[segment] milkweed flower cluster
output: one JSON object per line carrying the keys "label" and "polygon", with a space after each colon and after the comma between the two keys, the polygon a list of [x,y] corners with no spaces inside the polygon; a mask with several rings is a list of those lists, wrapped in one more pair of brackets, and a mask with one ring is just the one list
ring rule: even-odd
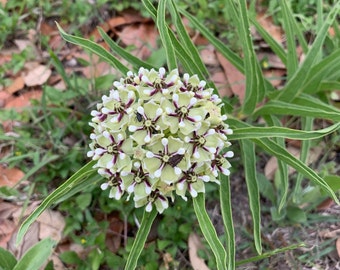
{"label": "milkweed flower cluster", "polygon": [[205,192],[205,182],[213,182],[220,183],[217,179],[219,173],[230,175],[228,158],[233,157],[233,152],[227,149],[230,145],[227,139],[227,135],[233,132],[225,122],[227,117],[221,114],[222,101],[217,95],[213,94],[213,88],[205,88],[206,82],[200,81],[197,75],[184,74],[181,79],[177,69],[173,70],[167,74],[163,67],[158,70],[140,68],[137,74],[128,71],[127,77],[113,83],[114,87],[109,94],[102,97],[102,102],[97,104],[97,108],[91,112],[93,132],[91,136],[90,150],[87,155],[97,162],[98,173],[108,179],[100,186],[103,190],[110,189],[110,197],[119,200],[126,192],[128,200],[132,195],[136,207],[146,206],[146,211],[151,211],[154,206],[161,213],[168,207],[170,198],[173,202],[176,194],[186,200],[188,194],[195,198],[199,192]]}

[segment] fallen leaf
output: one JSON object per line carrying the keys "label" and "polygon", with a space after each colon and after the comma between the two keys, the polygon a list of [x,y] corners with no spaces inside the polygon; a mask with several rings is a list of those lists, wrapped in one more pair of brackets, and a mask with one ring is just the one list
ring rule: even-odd
{"label": "fallen leaf", "polygon": [[7,245],[11,238],[15,230],[16,229],[15,224],[13,221],[6,219],[8,220],[1,220],[0,218],[0,247],[7,249]]}
{"label": "fallen leaf", "polygon": [[243,102],[245,95],[245,82],[246,80],[244,74],[243,74],[234,67],[223,55],[218,52],[216,54],[218,60],[223,68],[224,71],[229,83],[229,85],[232,91],[235,95],[239,97],[241,103],[244,103]]}
{"label": "fallen leaf", "polygon": [[218,90],[220,95],[223,97],[225,96],[229,97],[233,94],[231,89],[230,88],[229,84],[224,72],[222,71],[215,71],[217,72],[213,72],[211,78],[210,78],[214,83]]}
{"label": "fallen leaf", "polygon": [[200,55],[202,60],[205,65],[214,66],[218,66],[219,64],[218,60],[216,56],[215,49],[211,44],[210,44],[201,50],[200,51]]}
{"label": "fallen leaf", "polygon": [[129,46],[133,46],[136,48],[132,52],[135,56],[139,58],[144,59],[148,58],[151,54],[153,49],[157,49],[157,44],[158,34],[157,30],[153,24],[149,23],[144,23],[142,24],[133,24],[125,26],[122,31],[117,33],[120,39],[125,45]]}
{"label": "fallen leaf", "polygon": [[48,209],[48,210],[44,211],[37,219],[39,223],[40,227],[39,234],[39,238],[42,239],[49,237],[54,240],[58,242],[61,240],[64,227],[65,227],[65,222],[64,218],[61,214],[60,212],[54,211]]}
{"label": "fallen leaf", "polygon": [[189,236],[188,241],[189,254],[189,258],[191,265],[194,270],[209,270],[208,266],[207,266],[202,258],[198,257],[198,250],[202,248],[203,246],[201,242],[199,237],[195,233],[191,233]]}
{"label": "fallen leaf", "polygon": [[331,229],[326,229],[321,231],[317,234],[322,238],[336,238],[340,236],[340,229],[330,230]]}
{"label": "fallen leaf", "polygon": [[263,70],[263,73],[265,77],[274,87],[278,87],[282,85],[283,85],[283,80],[285,73],[286,75],[286,70],[280,69],[266,69],[268,70]]}
{"label": "fallen leaf", "polygon": [[5,106],[7,102],[11,97],[11,93],[10,95],[7,91],[0,91],[0,108],[6,107]]}
{"label": "fallen leaf", "polygon": [[333,199],[332,198],[328,198],[326,199],[317,206],[317,210],[320,211],[326,210],[330,208],[331,206],[335,205],[335,203]]}
{"label": "fallen leaf", "polygon": [[336,248],[339,259],[340,257],[340,239],[339,237],[336,241]]}
{"label": "fallen leaf", "polygon": [[7,168],[3,166],[0,165],[0,187],[3,186],[13,187],[14,186],[23,178],[25,174],[19,169],[17,168]]}
{"label": "fallen leaf", "polygon": [[12,94],[24,88],[25,83],[23,78],[22,76],[18,76],[18,78],[17,76],[9,86],[5,88],[5,91],[10,94]]}
{"label": "fallen leaf", "polygon": [[268,16],[266,12],[260,12],[257,14],[257,18],[256,18],[259,23],[280,45],[284,40],[284,34],[282,28],[279,26],[275,25],[271,16]]}
{"label": "fallen leaf", "polygon": [[24,75],[24,81],[27,86],[35,86],[44,84],[48,79],[50,76],[52,72],[48,67],[43,65],[40,65],[38,66],[32,70],[29,71],[25,77]]}
{"label": "fallen leaf", "polygon": [[33,91],[26,92],[17,97],[11,99],[6,103],[5,108],[13,108],[18,110],[16,111],[20,111],[22,108],[27,107],[31,105],[31,99],[33,99],[40,100],[42,96],[42,91],[40,90],[31,90]]}

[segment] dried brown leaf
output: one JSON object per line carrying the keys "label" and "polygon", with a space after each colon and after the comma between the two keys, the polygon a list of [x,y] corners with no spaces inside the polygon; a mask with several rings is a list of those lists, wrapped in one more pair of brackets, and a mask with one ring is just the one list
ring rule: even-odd
{"label": "dried brown leaf", "polygon": [[13,108],[18,110],[16,111],[21,111],[22,108],[27,107],[31,105],[31,99],[35,99],[40,100],[42,96],[42,91],[40,90],[31,90],[33,91],[26,92],[17,97],[11,99],[6,103],[5,108]]}
{"label": "dried brown leaf", "polygon": [[25,77],[24,75],[24,81],[27,86],[35,86],[44,84],[48,79],[50,76],[52,72],[48,67],[43,65],[40,65],[35,68],[29,71]]}
{"label": "dried brown leaf", "polygon": [[229,85],[232,91],[235,95],[239,97],[241,103],[243,102],[245,95],[245,82],[246,80],[244,74],[243,74],[234,67],[223,55],[218,52],[216,54],[219,61],[224,71],[229,83]]}
{"label": "dried brown leaf", "polygon": [[208,266],[207,266],[202,258],[198,257],[198,250],[202,248],[203,246],[200,239],[197,234],[193,233],[192,232],[189,236],[188,240],[189,256],[190,261],[191,265],[194,270],[209,270]]}
{"label": "dried brown leaf", "polygon": [[5,186],[12,187],[16,185],[24,176],[24,174],[20,169],[16,168],[7,168],[3,166],[0,165],[0,186]]}
{"label": "dried brown leaf", "polygon": [[5,88],[5,91],[10,94],[12,94],[24,88],[25,83],[23,78],[22,76],[18,76],[18,78],[17,76],[9,86]]}

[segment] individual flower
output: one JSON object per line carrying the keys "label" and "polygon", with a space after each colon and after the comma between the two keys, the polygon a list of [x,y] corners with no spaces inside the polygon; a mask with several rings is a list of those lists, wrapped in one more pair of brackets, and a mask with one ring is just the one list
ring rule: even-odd
{"label": "individual flower", "polygon": [[169,206],[167,197],[161,194],[159,190],[154,190],[156,191],[152,191],[150,195],[144,196],[138,196],[138,194],[134,197],[135,205],[136,209],[137,208],[147,205],[145,209],[147,212],[151,212],[153,208],[153,206],[155,206],[158,212],[161,213]]}
{"label": "individual flower", "polygon": [[187,135],[195,130],[199,122],[204,120],[207,113],[207,111],[204,106],[197,106],[197,99],[192,94],[188,92],[173,94],[171,103],[168,99],[163,99],[162,104],[162,108],[165,108],[166,113],[164,119],[169,125],[170,130],[173,134],[178,132],[178,128],[185,135]]}
{"label": "individual flower", "polygon": [[142,68],[139,71],[139,76],[144,85],[140,85],[139,89],[139,93],[142,99],[146,99],[147,100],[152,98],[154,100],[159,100],[160,97],[167,96],[171,95],[177,87],[176,83],[179,77],[178,74],[178,70],[176,69],[172,71],[166,77],[166,73],[165,68],[161,67],[158,72],[153,69],[149,70]]}
{"label": "individual flower", "polygon": [[182,177],[180,178],[176,184],[176,194],[180,196],[185,200],[187,200],[186,195],[185,197],[186,191],[190,191],[189,192],[192,197],[197,197],[198,193],[206,192],[205,191],[205,182],[209,182],[211,178],[207,175],[208,171],[204,164],[200,164],[198,167],[198,163],[194,163],[187,171],[183,171]]}
{"label": "individual flower", "polygon": [[143,161],[143,165],[146,171],[150,173],[152,177],[159,178],[164,182],[168,184],[174,183],[178,179],[183,167],[185,168],[186,163],[185,154],[186,149],[184,148],[184,144],[182,140],[172,137],[167,138],[163,138],[159,141],[149,147],[150,151],[146,152],[146,157]]}
{"label": "individual flower", "polygon": [[91,136],[95,143],[90,145],[91,149],[87,154],[88,157],[92,157],[93,160],[98,160],[96,167],[102,167],[110,169],[114,167],[116,171],[120,171],[127,167],[129,168],[131,166],[129,154],[132,152],[132,140],[129,138],[124,138],[124,135],[120,133],[111,133],[106,130],[101,134],[97,135],[93,133]]}
{"label": "individual flower", "polygon": [[[216,154],[214,158],[211,162],[211,170],[214,176],[216,177],[218,176],[218,172],[220,172],[225,175],[229,176],[230,174],[229,167],[230,169],[231,165],[227,158],[231,158],[235,155],[234,154],[232,151],[228,151],[222,154],[223,153],[220,153]],[[220,152],[221,148],[217,149],[217,152]]]}
{"label": "individual flower", "polygon": [[134,123],[129,125],[128,130],[132,133],[131,138],[136,141],[138,145],[143,145],[151,142],[152,137],[159,138],[163,136],[163,131],[165,127],[164,123],[160,120],[163,113],[163,109],[157,104],[151,101],[143,104],[143,106],[137,106],[135,120],[130,121]]}
{"label": "individual flower", "polygon": [[192,154],[194,160],[198,162],[202,162],[211,161],[218,148],[223,142],[219,136],[214,129],[210,129],[208,124],[206,122],[198,123],[198,129],[194,131],[190,135],[185,137],[184,141],[189,144],[189,150]]}
{"label": "individual flower", "polygon": [[119,172],[117,172],[113,173],[111,170],[107,169],[99,169],[98,172],[105,177],[108,178],[108,181],[102,184],[101,187],[102,190],[106,190],[106,189],[110,188],[109,198],[114,198],[117,200],[119,200],[122,196],[124,192],[123,188],[122,187],[122,179]]}

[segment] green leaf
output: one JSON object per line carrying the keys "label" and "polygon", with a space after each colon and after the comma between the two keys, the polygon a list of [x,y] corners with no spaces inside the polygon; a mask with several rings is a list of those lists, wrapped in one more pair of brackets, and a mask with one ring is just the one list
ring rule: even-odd
{"label": "green leaf", "polygon": [[63,262],[67,264],[75,264],[79,265],[81,262],[81,260],[75,251],[66,251],[62,253],[59,256],[62,261]]}
{"label": "green leaf", "polygon": [[221,41],[216,38],[211,32],[211,31],[204,26],[198,19],[183,9],[179,9],[182,14],[187,18],[189,19],[190,23],[192,23],[194,27],[198,29],[202,35],[206,37],[213,46],[227,59],[242,73],[244,74],[244,67],[243,60],[235,53]]}
{"label": "green leaf", "polygon": [[84,193],[86,194],[82,194],[76,197],[76,201],[77,205],[81,210],[85,210],[91,203],[92,199],[92,194],[90,193]]}
{"label": "green leaf", "polygon": [[52,252],[53,247],[56,243],[55,241],[49,238],[47,238],[39,242],[29,249],[18,262],[13,269],[14,270],[36,270],[40,268],[48,259]]}
{"label": "green leaf", "polygon": [[157,215],[157,211],[154,206],[151,212],[147,212],[145,211],[139,228],[133,243],[133,245],[127,260],[127,262],[124,269],[129,270],[135,269],[137,265],[138,259],[144,247],[146,240],[147,237],[149,233],[154,220]]}
{"label": "green leaf", "polygon": [[[275,100],[270,101],[266,104],[257,110],[254,115],[256,117],[262,115],[285,115],[304,116],[308,116],[316,118],[320,118],[332,120],[336,122],[340,122],[340,114],[333,109],[335,108],[325,110],[324,106],[320,106],[314,107],[304,103],[305,102],[298,102],[301,100],[296,99],[297,103],[292,103]],[[313,102],[310,100],[306,102]],[[313,104],[317,105],[316,103]]]}
{"label": "green leaf", "polygon": [[17,262],[17,261],[13,254],[10,252],[6,250],[1,247],[0,248],[0,269],[7,270],[12,270],[16,264]]}
{"label": "green leaf", "polygon": [[226,239],[227,249],[226,247],[227,255],[227,269],[235,269],[235,256],[236,252],[235,243],[235,235],[231,205],[230,178],[224,174],[220,174],[220,195],[221,211]]}
{"label": "green leaf", "polygon": [[243,111],[247,114],[251,114],[255,108],[257,103],[263,99],[265,92],[264,81],[262,72],[254,50],[253,43],[251,38],[249,21],[246,6],[246,2],[242,0],[238,0],[239,9],[240,15],[240,22],[238,26],[239,32],[240,37],[243,45],[244,63],[245,72],[246,80],[246,90],[245,99],[243,105]]}
{"label": "green leaf", "polygon": [[230,181],[230,177],[220,174],[220,198],[221,212],[223,220],[224,227],[226,235],[226,243],[227,245],[226,249],[227,255],[227,269],[235,269],[235,256],[236,252],[235,243],[235,236],[232,213],[231,202]]}
{"label": "green leaf", "polygon": [[262,25],[257,22],[256,18],[250,18],[251,22],[255,27],[256,29],[265,41],[270,47],[273,51],[280,59],[285,66],[287,63],[287,54],[284,50],[282,46],[261,26]]}
{"label": "green leaf", "polygon": [[166,5],[168,1],[168,0],[159,1],[157,13],[157,18],[156,23],[157,21],[157,28],[159,32],[161,40],[166,52],[168,68],[170,70],[177,68],[177,64],[175,54],[175,52],[172,41],[170,38],[167,25],[165,19],[165,15]]}
{"label": "green leaf", "polygon": [[197,197],[193,199],[194,208],[200,227],[205,238],[212,250],[215,256],[217,267],[218,270],[226,270],[226,252],[218,237],[215,229],[206,211],[205,204],[205,198],[204,193],[199,193]]}
{"label": "green leaf", "polygon": [[92,168],[96,161],[91,161],[79,170],[66,181],[61,185],[47,197],[43,201],[31,214],[22,224],[19,229],[16,242],[17,244],[21,242],[30,225],[33,223],[42,212],[52,205],[60,202],[66,199],[80,191],[90,185],[95,185],[97,181],[93,181],[93,177],[97,175],[96,169]]}
{"label": "green leaf", "polygon": [[291,80],[289,80],[285,86],[275,97],[275,99],[279,99],[281,101],[288,102],[292,100],[300,94],[302,87],[306,81],[308,77],[308,73],[310,72],[311,68],[315,62],[316,56],[319,52],[323,44],[329,28],[340,11],[340,2],[337,2],[331,10],[328,15],[322,27],[318,33],[304,60],[298,69],[293,75]]}
{"label": "green leaf", "polygon": [[[330,80],[330,77],[339,72],[340,68],[340,48],[334,52],[312,67],[309,74],[305,84],[302,87],[301,92],[308,94],[312,94],[318,92],[322,86],[324,80]],[[327,90],[333,89],[337,89],[338,85],[330,86],[333,87]]]}
{"label": "green leaf", "polygon": [[286,1],[279,1],[282,13],[283,25],[286,34],[287,46],[287,71],[288,75],[287,76],[289,80],[293,74],[294,74],[298,67],[298,59],[296,50],[296,46],[295,37],[292,24],[291,23],[291,17],[288,13],[290,12],[288,5]]}
{"label": "green leaf", "polygon": [[80,46],[89,50],[102,58],[108,63],[125,75],[130,70],[111,54],[102,47],[94,42],[87,39],[82,38],[67,34],[61,27],[57,22],[56,24],[60,33],[64,40],[65,40],[69,42]]}
{"label": "green leaf", "polygon": [[287,207],[287,217],[292,221],[299,224],[306,222],[307,218],[306,214],[304,210],[297,207],[289,206],[291,207]]}
{"label": "green leaf", "polygon": [[176,5],[173,0],[170,0],[169,7],[173,20],[174,23],[176,27],[176,33],[178,34],[180,41],[182,41],[181,45],[182,45],[185,50],[190,54],[193,62],[196,63],[197,67],[205,74],[205,77],[207,77],[209,73],[201,58],[197,48],[196,47],[193,43],[188,33],[183,24],[179,13],[177,9]]}
{"label": "green leaf", "polygon": [[261,220],[260,201],[260,197],[257,180],[256,171],[256,165],[255,150],[254,143],[248,140],[241,140],[240,142],[242,157],[244,163],[245,177],[248,191],[249,203],[252,217],[253,225],[254,244],[255,244],[256,251],[260,254],[262,253],[261,238]]}
{"label": "green leaf", "polygon": [[234,130],[233,134],[227,136],[230,141],[231,140],[245,139],[262,138],[278,137],[285,138],[300,140],[308,140],[315,139],[323,137],[340,129],[340,122],[326,128],[314,131],[297,130],[293,129],[275,126],[269,127],[252,127],[238,128]]}
{"label": "green leaf", "polygon": [[340,190],[340,176],[332,175],[328,175],[324,177],[325,182],[329,185],[331,189],[335,192]]}
{"label": "green leaf", "polygon": [[143,67],[149,69],[154,68],[154,67],[146,62],[145,62],[134,56],[115,43],[111,38],[111,37],[107,35],[107,34],[102,28],[98,27],[98,30],[101,36],[108,45],[109,45],[110,49],[121,57],[123,58],[133,65],[133,66],[136,70],[140,67]]}

